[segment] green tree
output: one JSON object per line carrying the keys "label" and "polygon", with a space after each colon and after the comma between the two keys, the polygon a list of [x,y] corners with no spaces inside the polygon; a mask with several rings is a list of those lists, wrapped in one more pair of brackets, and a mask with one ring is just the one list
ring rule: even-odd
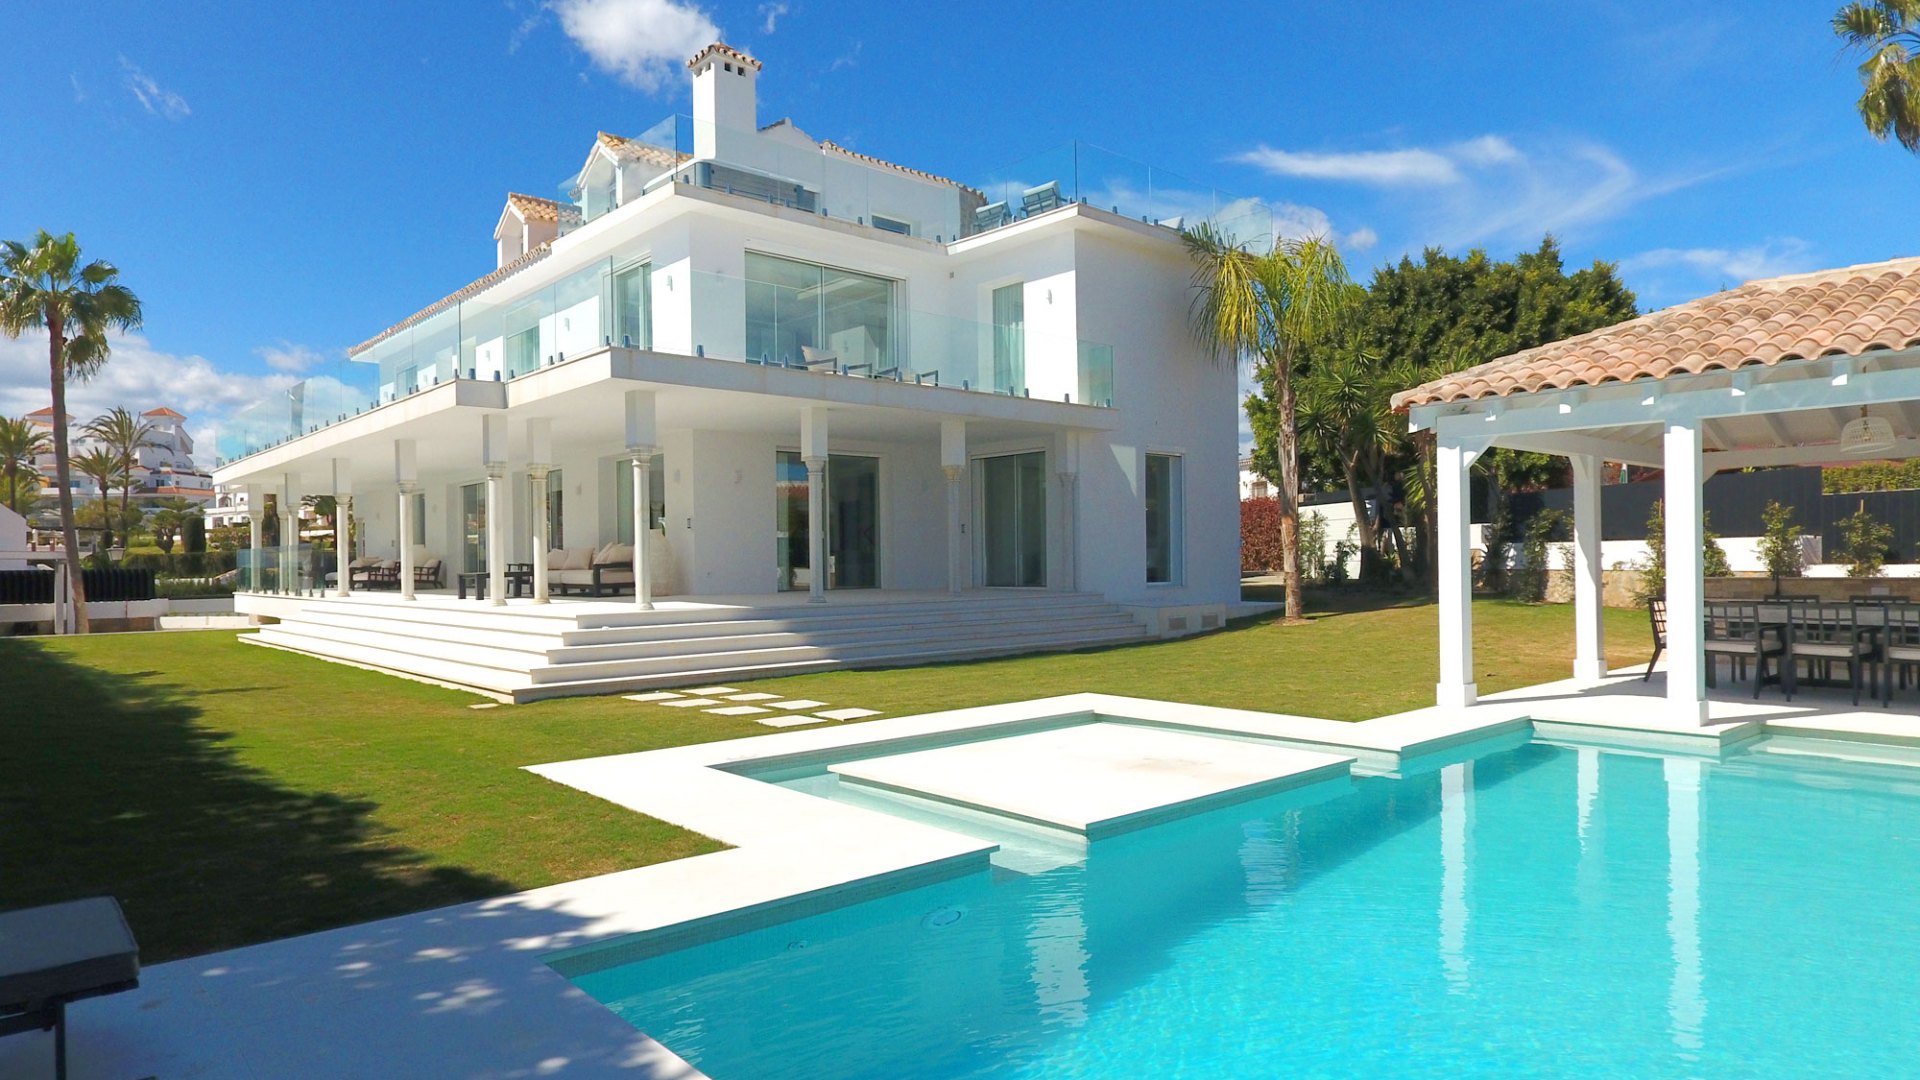
{"label": "green tree", "polygon": [[1839,555],[1848,565],[1848,577],[1869,578],[1880,576],[1894,533],[1893,527],[1873,517],[1862,502],[1855,513],[1839,520],[1837,524],[1840,535]]}
{"label": "green tree", "polygon": [[104,448],[95,447],[72,458],[72,467],[93,482],[99,491],[100,520],[104,523],[104,535],[100,545],[101,551],[113,548],[116,524],[108,492],[113,486],[125,483],[125,473],[119,456]]}
{"label": "green tree", "polygon": [[1906,150],[1920,152],[1920,0],[1868,0],[1846,4],[1833,17],[1831,26],[1848,51],[1865,55],[1857,70],[1863,89],[1856,108],[1869,132],[1883,143],[1891,134]]}
{"label": "green tree", "polygon": [[69,376],[85,380],[106,363],[110,355],[109,332],[138,329],[142,321],[141,305],[134,293],[118,282],[118,269],[104,260],[81,264],[80,248],[71,232],[58,238],[41,229],[30,243],[0,242],[0,330],[14,338],[39,329],[47,333],[55,463],[55,482],[65,554],[72,589],[76,630],[83,634],[89,630],[74,520],[67,425],[66,383]]}
{"label": "green tree", "polygon": [[176,536],[181,535],[189,519],[199,519],[199,510],[192,501],[177,496],[152,502],[152,512],[146,521],[152,531],[155,543],[163,552],[171,554]]}
{"label": "green tree", "polygon": [[1775,501],[1769,501],[1763,511],[1763,533],[1760,544],[1760,552],[1773,582],[1773,590],[1776,596],[1781,593],[1781,580],[1786,577],[1800,577],[1804,571],[1802,543],[1803,529],[1793,521],[1793,509]]}
{"label": "green tree", "polygon": [[116,407],[86,424],[85,430],[97,442],[117,457],[127,481],[121,488],[121,521],[129,518],[133,481],[139,461],[139,451],[159,445],[153,439],[156,429],[149,423],[122,407]]}
{"label": "green tree", "polygon": [[31,480],[32,502],[38,502],[40,484],[36,459],[50,448],[51,444],[46,433],[24,418],[0,417],[0,502],[15,512],[24,515],[29,504],[20,500],[29,487],[21,482],[24,477]]}
{"label": "green tree", "polygon": [[[1663,500],[1656,500],[1652,505],[1647,524],[1646,542],[1649,549],[1648,557],[1638,562],[1635,567],[1640,573],[1639,585],[1634,594],[1637,603],[1643,604],[1652,599],[1664,599],[1666,592],[1666,529]],[[1732,577],[1732,571],[1727,556],[1710,527],[1710,517],[1703,513],[1702,524],[1702,577]]]}
{"label": "green tree", "polygon": [[37,472],[20,472],[9,478],[0,473],[0,503],[24,517],[30,517],[39,507],[43,499],[43,488]]}
{"label": "green tree", "polygon": [[1252,364],[1256,378],[1271,388],[1277,420],[1267,460],[1274,463],[1272,476],[1279,500],[1282,565],[1288,620],[1303,615],[1303,588],[1299,552],[1300,466],[1294,372],[1301,354],[1311,342],[1324,339],[1341,321],[1354,296],[1343,260],[1330,240],[1322,238],[1278,242],[1263,255],[1233,241],[1207,224],[1184,233],[1189,254],[1195,263],[1192,321],[1196,336],[1219,357]]}
{"label": "green tree", "polygon": [[[1341,358],[1370,366],[1376,374],[1370,383],[1384,395],[1528,348],[1620,322],[1637,314],[1634,296],[1621,282],[1613,265],[1602,262],[1568,273],[1556,242],[1548,236],[1537,249],[1500,262],[1478,248],[1456,257],[1436,248],[1376,271],[1347,331],[1329,345]],[[1362,461],[1366,489],[1378,492],[1377,503],[1390,513],[1400,513],[1390,495],[1396,486],[1404,497],[1403,518],[1415,537],[1401,564],[1409,582],[1434,581],[1434,443],[1430,433],[1407,436],[1402,429],[1393,433],[1392,449],[1375,461]],[[1566,468],[1561,460],[1496,449],[1476,464],[1499,493],[1552,483]],[[1271,383],[1265,382],[1246,404],[1256,438],[1255,461],[1273,462],[1280,409]],[[1337,457],[1315,443],[1307,446],[1308,479],[1324,490],[1344,481]],[[1381,529],[1376,538],[1387,543],[1400,539],[1400,529]],[[1315,367],[1329,362],[1319,346],[1308,357]],[[1495,499],[1494,511],[1503,512],[1503,498]]]}

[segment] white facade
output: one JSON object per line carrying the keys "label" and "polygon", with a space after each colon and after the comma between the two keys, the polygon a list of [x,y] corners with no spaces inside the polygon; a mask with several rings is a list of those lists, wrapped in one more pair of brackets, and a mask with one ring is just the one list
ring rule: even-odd
{"label": "white facade", "polygon": [[[195,464],[193,439],[187,429],[187,417],[169,408],[161,407],[146,411],[138,417],[150,427],[149,445],[138,449],[134,477],[136,491],[164,496],[179,496],[198,502],[210,501],[214,493],[210,474]],[[88,433],[82,421],[69,416],[67,423],[70,454],[76,456],[105,445]],[[50,491],[55,474],[55,460],[51,449],[34,460],[44,484]],[[99,490],[85,476],[73,474],[74,498],[82,502],[97,495]],[[33,426],[51,434],[53,411],[47,407],[29,414],[27,419]],[[117,497],[117,488],[110,493]]]}
{"label": "white facade", "polygon": [[964,186],[811,141],[789,122],[752,129],[757,62],[717,45],[695,58],[695,129],[687,152],[602,137],[575,185],[577,205],[557,207],[550,242],[529,241],[548,210],[517,196],[496,230],[496,273],[350,353],[367,364],[373,399],[335,407],[320,384],[298,394],[292,431],[228,452],[214,479],[252,504],[273,493],[283,507],[310,493],[350,497],[363,554],[499,575],[507,562],[535,565],[564,550],[631,539],[635,486],[645,487],[652,539],[634,554],[641,582],[659,596],[736,596],[833,589],[948,590],[1002,587],[1092,592],[1132,608],[1222,608],[1238,602],[1235,375],[1195,347],[1187,325],[1191,268],[1177,230],[1070,203],[962,238],[982,197]]}

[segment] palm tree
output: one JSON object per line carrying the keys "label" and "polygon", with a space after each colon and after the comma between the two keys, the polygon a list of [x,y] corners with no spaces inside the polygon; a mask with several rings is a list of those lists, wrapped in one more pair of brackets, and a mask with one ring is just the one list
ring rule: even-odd
{"label": "palm tree", "polygon": [[199,516],[198,507],[190,500],[179,497],[171,497],[151,503],[154,509],[149,522],[155,543],[164,553],[171,554],[176,536],[183,531],[189,518]]}
{"label": "palm tree", "polygon": [[1326,339],[1340,323],[1353,295],[1344,263],[1330,239],[1277,240],[1271,251],[1261,254],[1204,222],[1184,234],[1187,250],[1197,265],[1194,278],[1196,292],[1191,313],[1195,335],[1216,355],[1252,363],[1257,376],[1275,387],[1279,411],[1277,496],[1279,503],[1287,620],[1302,618],[1303,603],[1299,548],[1299,454],[1294,375],[1302,350],[1313,341]]}
{"label": "palm tree", "polygon": [[126,481],[122,486],[120,519],[124,524],[129,518],[133,476],[138,465],[140,450],[159,446],[153,439],[156,430],[153,425],[134,415],[123,407],[117,407],[87,423],[85,429],[91,437],[119,459]]}
{"label": "palm tree", "polygon": [[76,632],[85,633],[89,629],[73,513],[66,407],[66,378],[87,379],[106,363],[110,355],[109,332],[137,329],[142,323],[141,301],[118,281],[118,269],[104,260],[81,264],[79,246],[71,232],[58,238],[40,229],[29,245],[16,241],[0,242],[0,329],[13,339],[33,330],[47,331],[56,481],[65,558],[73,597]]}
{"label": "palm tree", "polygon": [[[93,448],[72,457],[72,467],[93,482],[99,491],[100,518],[105,525],[105,536],[101,546],[102,551],[113,547],[115,521],[109,496],[109,489],[117,484],[124,484],[126,475],[118,455],[104,448]],[[124,518],[120,523],[124,528]]]}
{"label": "palm tree", "polygon": [[26,514],[21,495],[30,488],[22,481],[23,477],[32,481],[31,489],[37,498],[39,488],[37,458],[50,448],[47,434],[26,419],[0,417],[0,501],[16,513]]}
{"label": "palm tree", "polygon": [[1832,28],[1848,50],[1867,55],[1858,68],[1863,90],[1856,107],[1870,133],[1884,143],[1890,133],[1908,151],[1920,152],[1920,0],[1863,0],[1843,6],[1832,18]]}

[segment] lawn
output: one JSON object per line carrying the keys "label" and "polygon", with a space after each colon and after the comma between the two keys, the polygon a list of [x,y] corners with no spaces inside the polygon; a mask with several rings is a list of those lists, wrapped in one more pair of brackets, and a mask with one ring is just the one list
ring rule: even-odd
{"label": "lawn", "polygon": [[[0,639],[0,910],[105,892],[120,897],[150,963],[715,851],[717,843],[520,771],[527,764],[767,733],[759,724],[609,697],[476,709],[474,696],[240,643],[231,631]],[[1300,626],[1255,619],[1203,637],[1096,651],[898,670],[805,675],[752,684],[752,689],[878,710],[888,716],[1087,690],[1356,720],[1430,703],[1435,674],[1436,616],[1429,605],[1386,605],[1330,612]],[[1481,689],[1491,691],[1565,676],[1572,650],[1571,609],[1488,601],[1475,605]],[[1643,615],[1609,613],[1613,663],[1645,658]]]}

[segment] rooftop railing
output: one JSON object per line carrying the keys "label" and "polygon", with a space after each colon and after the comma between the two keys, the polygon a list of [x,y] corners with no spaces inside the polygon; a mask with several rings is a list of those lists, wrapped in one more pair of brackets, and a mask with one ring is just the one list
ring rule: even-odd
{"label": "rooftop railing", "polygon": [[560,198],[580,211],[562,222],[563,232],[572,230],[666,183],[682,183],[748,198],[789,209],[945,243],[1001,228],[1075,202],[1180,232],[1204,221],[1229,240],[1262,252],[1272,247],[1272,210],[1257,199],[1234,196],[1183,175],[1085,142],[1074,142],[1019,160],[974,179],[956,177],[958,189],[927,174],[870,160],[857,152],[830,150],[796,134],[790,142],[776,124],[756,132],[717,126],[676,113],[630,141],[647,149],[629,151],[621,178],[604,166],[564,181]]}

